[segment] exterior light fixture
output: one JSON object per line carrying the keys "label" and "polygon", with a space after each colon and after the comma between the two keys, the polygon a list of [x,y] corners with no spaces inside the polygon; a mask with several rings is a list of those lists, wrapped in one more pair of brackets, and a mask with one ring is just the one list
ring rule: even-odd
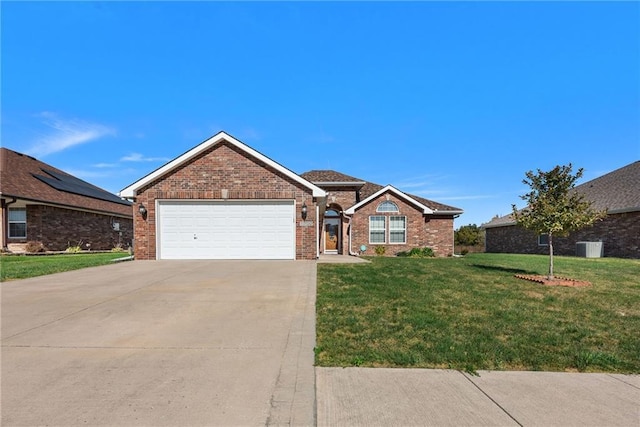
{"label": "exterior light fixture", "polygon": [[306,221],[308,209],[307,208],[306,202],[303,202],[303,204],[301,208],[301,218]]}
{"label": "exterior light fixture", "polygon": [[138,210],[141,216],[145,217],[147,213],[147,210],[145,206],[141,203],[140,204]]}

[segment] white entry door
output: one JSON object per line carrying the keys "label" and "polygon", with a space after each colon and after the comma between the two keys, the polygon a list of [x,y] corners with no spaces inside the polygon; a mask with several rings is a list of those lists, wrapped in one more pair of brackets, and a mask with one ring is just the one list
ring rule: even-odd
{"label": "white entry door", "polygon": [[157,243],[159,259],[295,259],[295,208],[294,201],[158,201]]}

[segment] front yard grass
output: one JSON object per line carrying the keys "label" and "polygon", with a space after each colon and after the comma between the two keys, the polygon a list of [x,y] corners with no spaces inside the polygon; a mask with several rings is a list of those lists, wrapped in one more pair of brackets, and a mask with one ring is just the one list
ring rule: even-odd
{"label": "front yard grass", "polygon": [[514,274],[546,274],[548,260],[547,256],[499,254],[470,254],[462,258],[441,258],[421,259],[380,257],[371,259],[372,264],[320,264],[318,268],[316,365],[321,366],[342,366],[450,368],[473,372],[477,370],[529,370],[640,373],[640,261],[608,258],[592,259],[565,257],[555,257],[557,275],[592,282],[590,287],[551,287],[515,278]]}
{"label": "front yard grass", "polygon": [[34,256],[0,255],[0,281],[4,281],[28,278],[60,272],[74,270],[94,266],[109,264],[113,259],[122,258],[129,255],[128,253],[116,252],[104,253],[69,254],[57,255],[42,255]]}

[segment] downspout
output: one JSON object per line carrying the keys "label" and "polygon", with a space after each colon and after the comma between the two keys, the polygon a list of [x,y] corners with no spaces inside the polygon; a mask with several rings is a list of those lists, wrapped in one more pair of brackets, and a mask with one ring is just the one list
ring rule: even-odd
{"label": "downspout", "polygon": [[319,218],[320,212],[320,208],[318,204],[316,204],[316,223],[315,227],[316,231],[316,259],[319,259],[320,253],[320,226],[319,222],[320,222]]}
{"label": "downspout", "polygon": [[349,255],[354,256],[359,256],[359,252],[353,252],[352,249],[352,226],[351,228],[352,217],[349,216],[345,214],[343,214],[346,219],[347,217],[348,221],[348,225],[349,229],[348,238],[349,242],[348,245],[348,249]]}
{"label": "downspout", "polygon": [[1,234],[2,238],[2,251],[8,251],[8,242],[7,244],[8,238],[8,206],[17,202],[17,198],[12,197],[12,201],[6,203],[6,199],[1,199],[2,213],[2,223],[3,225]]}

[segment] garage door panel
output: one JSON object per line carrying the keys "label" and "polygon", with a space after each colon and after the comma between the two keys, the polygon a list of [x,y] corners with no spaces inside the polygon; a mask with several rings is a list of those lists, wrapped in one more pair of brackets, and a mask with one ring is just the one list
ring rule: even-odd
{"label": "garage door panel", "polygon": [[158,223],[159,257],[165,259],[295,259],[295,210],[293,201],[243,201],[239,202],[189,201],[160,201],[158,207]]}

